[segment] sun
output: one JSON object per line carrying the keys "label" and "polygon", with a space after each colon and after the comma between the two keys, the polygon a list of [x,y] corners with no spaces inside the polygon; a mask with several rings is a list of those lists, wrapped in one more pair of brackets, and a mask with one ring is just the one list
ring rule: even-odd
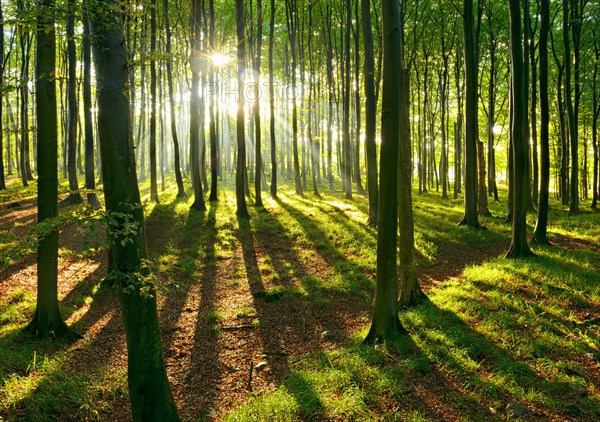
{"label": "sun", "polygon": [[214,53],[211,57],[211,59],[214,65],[218,67],[221,67],[225,65],[230,61],[230,57],[221,53]]}

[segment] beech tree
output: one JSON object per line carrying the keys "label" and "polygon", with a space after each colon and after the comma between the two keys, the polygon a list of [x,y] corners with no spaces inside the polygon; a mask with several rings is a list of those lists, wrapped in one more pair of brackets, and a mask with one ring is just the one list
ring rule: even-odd
{"label": "beech tree", "polygon": [[465,74],[466,78],[465,89],[465,134],[464,138],[465,154],[465,191],[464,196],[465,212],[461,223],[472,228],[480,228],[478,216],[478,203],[477,198],[478,192],[477,183],[478,179],[477,170],[477,121],[478,117],[477,104],[478,83],[477,78],[477,59],[475,38],[474,21],[473,0],[463,0],[463,31]]}
{"label": "beech tree", "polygon": [[528,162],[528,147],[527,143],[529,131],[527,123],[528,119],[526,97],[525,72],[527,68],[523,53],[523,36],[520,0],[509,0],[510,24],[511,81],[512,97],[511,148],[512,154],[510,158],[512,160],[514,173],[511,188],[513,192],[512,227],[511,245],[506,258],[520,258],[534,255],[528,247],[526,232],[527,228],[526,219],[527,208],[531,198],[529,189],[527,168]]}
{"label": "beech tree", "polygon": [[37,165],[38,173],[37,191],[38,223],[43,225],[44,229],[38,241],[37,254],[37,297],[35,313],[31,322],[25,327],[25,331],[31,333],[40,339],[55,337],[76,338],[76,334],[70,330],[62,319],[59,306],[57,285],[58,275],[58,232],[52,219],[58,215],[58,145],[56,88],[54,75],[56,70],[55,7],[55,0],[40,0],[37,6],[40,10],[37,16],[36,33],[36,60],[35,77],[36,94],[35,99],[38,133]]}
{"label": "beech tree", "polygon": [[398,165],[400,122],[401,86],[400,80],[402,65],[401,51],[402,51],[400,4],[395,1],[382,1],[383,37],[383,53],[384,57],[383,74],[383,96],[382,101],[380,177],[387,182],[380,186],[377,243],[377,262],[375,304],[370,330],[364,341],[369,344],[382,340],[389,340],[406,332],[398,317],[398,290],[396,257],[397,253],[398,205]]}
{"label": "beech tree", "polygon": [[[163,356],[156,300],[156,288],[144,262],[147,257],[143,215],[138,187],[130,126],[129,100],[127,95],[128,73],[127,52],[124,40],[123,26],[116,0],[100,0],[90,4],[95,68],[97,81],[98,123],[107,216],[116,220],[116,230],[109,234],[111,241],[109,256],[111,272],[108,277],[115,285],[121,305],[127,342],[129,395],[133,421],[178,421],[179,419],[167,377]],[[128,222],[137,228],[132,234],[124,235],[123,225]]]}
{"label": "beech tree", "polygon": [[541,120],[540,121],[540,147],[541,157],[540,180],[539,198],[537,220],[533,236],[532,241],[541,245],[545,245],[549,244],[547,237],[547,228],[549,200],[550,164],[549,129],[549,110],[548,87],[548,35],[550,28],[550,4],[549,0],[541,0],[541,5],[540,12],[541,22],[539,44],[539,93]]}
{"label": "beech tree", "polygon": [[239,218],[246,219],[250,218],[246,203],[245,194],[245,184],[247,179],[246,168],[246,150],[245,127],[245,107],[243,86],[246,66],[246,43],[244,5],[243,0],[236,0],[236,31],[238,44],[237,47],[238,84],[237,125],[236,129],[237,133],[237,146],[236,183],[236,194],[237,208],[236,213]]}

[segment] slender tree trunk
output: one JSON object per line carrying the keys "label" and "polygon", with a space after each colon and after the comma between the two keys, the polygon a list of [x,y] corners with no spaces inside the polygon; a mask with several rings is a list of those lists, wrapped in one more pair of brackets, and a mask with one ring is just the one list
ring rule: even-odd
{"label": "slender tree trunk", "polygon": [[343,169],[345,185],[345,194],[347,199],[352,199],[352,193],[351,157],[350,136],[350,120],[351,76],[350,34],[352,23],[352,7],[351,0],[346,0],[346,23],[344,43],[344,72],[345,78],[344,82],[343,127]]}
{"label": "slender tree trunk", "polygon": [[297,20],[298,10],[296,0],[286,0],[286,10],[288,33],[289,38],[292,64],[291,65],[292,93],[293,91],[292,106],[292,141],[294,168],[294,175],[296,194],[302,196],[303,194],[298,148],[298,116],[296,96],[297,84],[296,86],[297,52]]}
{"label": "slender tree trunk", "polygon": [[178,190],[177,197],[182,198],[186,197],[181,170],[180,149],[176,120],[173,82],[171,48],[171,30],[169,18],[169,4],[168,0],[163,0],[163,14],[166,37],[166,53],[168,57],[166,61],[167,80],[169,95],[170,125],[173,143],[174,168],[175,172],[177,186]]}
{"label": "slender tree trunk", "polygon": [[362,25],[364,52],[364,67],[363,72],[364,78],[365,100],[365,138],[367,173],[367,185],[369,200],[368,225],[377,226],[378,206],[377,152],[376,139],[376,117],[377,105],[375,95],[375,59],[370,7],[370,0],[361,0],[362,21]]}
{"label": "slender tree trunk", "polygon": [[156,61],[156,39],[157,33],[156,10],[157,7],[156,0],[151,0],[150,11],[151,28],[150,41],[150,55],[151,53],[150,68],[151,77],[150,86],[151,105],[150,116],[150,131],[149,150],[150,156],[149,160],[150,164],[150,173],[151,177],[150,184],[150,195],[151,201],[159,203],[157,181],[157,148],[156,144],[157,138],[157,124],[156,120],[157,104],[157,84]]}
{"label": "slender tree trunk", "polygon": [[593,154],[594,154],[593,165],[593,178],[592,187],[593,191],[591,208],[597,211],[597,206],[598,198],[600,194],[599,189],[599,161],[600,157],[598,141],[597,137],[598,133],[598,121],[600,114],[600,95],[598,83],[598,77],[600,62],[600,41],[598,38],[598,32],[594,31],[593,36],[595,59],[592,90],[593,100],[592,136]]}
{"label": "slender tree trunk", "polygon": [[[244,184],[247,177],[246,172],[246,150],[245,127],[245,116],[243,96],[243,88],[244,76],[246,65],[246,39],[245,28],[244,5],[243,0],[236,0],[236,19],[237,41],[238,88],[238,95],[239,101],[237,109],[237,155],[236,178],[236,192],[237,208],[236,215],[242,219],[249,219],[250,217],[246,204]],[[299,174],[298,179],[297,183],[299,183]]]}
{"label": "slender tree trunk", "polygon": [[192,7],[192,14],[191,18],[192,32],[190,65],[192,74],[190,104],[190,167],[193,190],[194,190],[194,201],[190,208],[200,211],[205,211],[206,207],[203,195],[203,189],[200,171],[200,129],[199,96],[200,72],[203,65],[201,38],[201,13],[200,0],[193,0]]}
{"label": "slender tree trunk", "polygon": [[403,69],[401,81],[399,127],[398,184],[399,244],[399,266],[401,289],[399,303],[400,308],[412,307],[422,302],[425,297],[417,278],[414,257],[414,225],[412,205],[412,184],[411,157],[412,159],[410,132],[410,74],[408,69]]}
{"label": "slender tree trunk", "polygon": [[568,118],[568,122],[571,156],[570,198],[570,214],[574,214],[578,213],[579,194],[578,189],[578,133],[577,122],[573,104],[573,95],[571,85],[571,74],[573,58],[571,56],[571,51],[569,35],[570,28],[571,30],[569,0],[562,0],[563,10],[563,43],[565,76],[565,91],[566,113]]}
{"label": "slender tree trunk", "polygon": [[[42,10],[37,19],[36,36],[37,40],[36,57],[36,106],[38,134],[38,187],[38,224],[57,217],[58,213],[58,172],[57,167],[58,155],[57,112],[56,91],[54,74],[56,70],[55,55],[56,50],[54,22],[55,4],[53,0],[41,0],[37,6]],[[37,338],[44,339],[51,337],[61,337],[74,338],[78,336],[68,328],[62,319],[59,307],[57,283],[58,277],[58,231],[50,225],[48,231],[40,235],[37,251],[37,294],[36,309],[32,320],[24,330],[31,333]]]}
{"label": "slender tree trunk", "polygon": [[75,0],[69,0],[67,10],[67,44],[68,66],[67,95],[68,111],[67,132],[68,168],[68,173],[70,194],[66,199],[61,202],[61,205],[68,205],[81,204],[83,200],[79,192],[76,164],[77,134],[77,124],[79,112],[77,98],[77,63],[74,27]]}
{"label": "slender tree trunk", "polygon": [[354,168],[354,177],[357,187],[357,193],[362,196],[366,193],[362,184],[360,166],[360,150],[361,116],[361,109],[362,105],[360,95],[360,25],[359,4],[359,0],[355,0],[354,9],[355,14],[354,18],[355,22],[355,26],[353,26],[354,49],[355,59],[354,63],[355,67],[354,71],[355,79],[355,93],[354,97],[355,103],[355,115],[356,120],[355,124],[356,130],[355,137],[355,146],[354,151],[355,159],[353,160]]}
{"label": "slender tree trunk", "polygon": [[486,183],[486,172],[485,151],[485,147],[483,141],[477,141],[478,165],[478,212],[480,216],[492,216],[488,206],[488,199]]}
{"label": "slender tree trunk", "polygon": [[531,197],[528,187],[528,175],[527,171],[528,159],[528,149],[527,140],[529,133],[527,125],[527,109],[525,75],[527,65],[523,53],[523,37],[520,2],[519,0],[509,0],[510,24],[511,78],[512,98],[512,110],[513,116],[511,125],[512,137],[512,156],[514,176],[512,183],[513,197],[513,212],[511,245],[506,258],[520,258],[534,255],[528,247],[526,232],[527,228],[526,221],[527,208]]}
{"label": "slender tree trunk", "polygon": [[262,143],[260,101],[259,83],[260,85],[260,72],[262,48],[263,28],[263,13],[262,0],[257,0],[257,22],[256,49],[253,59],[253,69],[255,81],[255,101],[253,105],[254,110],[255,150],[255,206],[260,208],[263,207],[261,187],[262,162],[262,155],[261,153]]}
{"label": "slender tree trunk", "polygon": [[384,63],[383,77],[382,130],[380,170],[381,179],[387,181],[380,186],[377,249],[376,295],[372,323],[364,343],[372,344],[380,340],[392,339],[405,332],[398,317],[398,291],[396,258],[397,254],[398,206],[398,162],[400,126],[399,122],[400,110],[401,88],[400,78],[402,66],[401,49],[401,23],[399,1],[382,1]]}
{"label": "slender tree trunk", "polygon": [[474,28],[473,19],[473,0],[463,0],[463,21],[464,55],[466,81],[465,104],[465,118],[466,122],[465,129],[465,193],[464,198],[465,214],[460,224],[466,225],[472,228],[480,228],[478,217],[477,202],[477,146],[476,142],[478,137],[477,130],[477,64]]}
{"label": "slender tree trunk", "polygon": [[[4,120],[2,119],[3,115],[2,98],[2,93],[0,93],[0,190],[6,190],[4,163],[4,148],[3,144],[4,126],[3,127]],[[2,7],[0,2],[0,86],[3,86],[3,78],[5,66],[4,65],[4,31]],[[8,156],[9,170],[11,157],[9,152]],[[7,144],[10,146],[10,139]]]}
{"label": "slender tree trunk", "polygon": [[270,131],[271,153],[271,182],[270,191],[271,197],[276,198],[277,196],[277,165],[276,142],[275,119],[275,103],[274,80],[274,62],[273,64],[274,46],[275,16],[276,11],[275,0],[270,0],[270,18],[269,41],[269,56],[268,60],[269,74],[269,97],[270,119]]}
{"label": "slender tree trunk", "polygon": [[92,104],[91,81],[91,41],[87,8],[83,10],[83,38],[82,42],[83,58],[83,92],[84,114],[84,132],[85,154],[85,187],[87,191],[87,201],[93,208],[100,208],[100,203],[96,193],[94,153],[94,132],[92,120]]}
{"label": "slender tree trunk", "polygon": [[[209,115],[210,119],[209,124],[210,148],[211,176],[211,185],[209,201],[218,201],[218,194],[217,190],[218,186],[218,145],[215,109],[215,96],[214,94],[210,96],[209,109]],[[214,53],[216,48],[215,41],[215,25],[214,0],[209,0],[209,17],[210,21],[209,34],[210,49]],[[214,91],[219,92],[215,86],[215,80],[216,70],[213,62],[210,69],[210,83]]]}

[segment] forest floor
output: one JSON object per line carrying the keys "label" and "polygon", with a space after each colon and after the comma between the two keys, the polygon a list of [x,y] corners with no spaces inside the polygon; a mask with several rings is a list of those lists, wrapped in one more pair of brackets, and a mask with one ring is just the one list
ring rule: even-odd
{"label": "forest floor", "polygon": [[[369,325],[374,295],[376,231],[366,225],[366,198],[343,199],[341,193],[322,192],[322,198],[297,196],[284,184],[276,201],[264,194],[265,209],[250,208],[252,218],[248,223],[235,219],[235,195],[228,183],[205,214],[189,211],[190,200],[177,200],[172,189],[160,194],[161,204],[145,203],[146,233],[151,265],[161,287],[158,297],[163,345],[169,378],[183,420],[486,420],[518,418],[526,420],[597,420],[600,416],[600,215],[589,212],[569,218],[565,209],[553,201],[550,216],[550,238],[555,246],[535,249],[537,258],[526,260],[503,260],[510,242],[510,226],[500,218],[481,218],[487,230],[474,231],[455,225],[461,218],[462,200],[441,200],[436,192],[414,196],[418,277],[430,300],[399,315],[409,334],[394,345],[361,346]],[[31,233],[37,217],[34,190],[17,188],[15,180],[10,191],[0,193],[0,420],[130,420],[126,376],[126,351],[119,304],[113,291],[101,283],[106,273],[106,253],[95,249],[102,236],[90,238],[90,222],[66,224],[60,235],[59,296],[63,317],[83,338],[74,342],[34,342],[19,331],[31,319],[35,306],[36,267]],[[494,215],[505,215],[506,202],[490,204]]]}

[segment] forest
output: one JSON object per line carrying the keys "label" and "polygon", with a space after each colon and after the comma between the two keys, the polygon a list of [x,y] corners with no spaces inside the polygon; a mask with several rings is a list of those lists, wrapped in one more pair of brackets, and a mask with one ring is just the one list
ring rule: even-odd
{"label": "forest", "polygon": [[594,0],[217,0],[0,0],[0,421],[310,421],[600,420],[600,139],[600,2]]}

